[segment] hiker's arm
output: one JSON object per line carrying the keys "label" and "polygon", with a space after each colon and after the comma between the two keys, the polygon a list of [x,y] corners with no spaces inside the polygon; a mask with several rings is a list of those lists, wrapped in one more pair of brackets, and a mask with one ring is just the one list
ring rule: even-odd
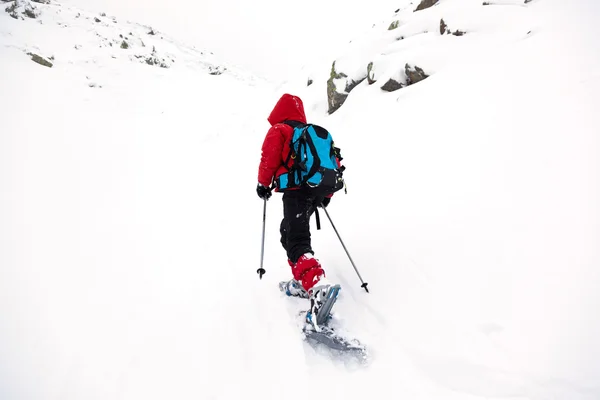
{"label": "hiker's arm", "polygon": [[279,127],[274,126],[269,129],[262,146],[262,154],[258,174],[258,182],[262,185],[267,187],[270,186],[278,168],[282,165],[282,155],[285,139],[283,132],[280,131]]}

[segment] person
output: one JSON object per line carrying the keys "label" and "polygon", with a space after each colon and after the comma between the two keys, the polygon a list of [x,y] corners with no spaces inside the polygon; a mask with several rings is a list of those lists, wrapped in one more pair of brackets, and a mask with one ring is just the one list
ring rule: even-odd
{"label": "person", "polygon": [[[333,285],[326,277],[323,267],[315,256],[311,246],[310,219],[317,207],[327,207],[331,199],[331,194],[325,195],[315,188],[304,186],[283,191],[283,218],[280,225],[281,243],[286,252],[293,277],[290,281],[280,283],[280,289],[290,296],[295,296],[309,299],[311,304],[306,320],[314,324],[316,319],[310,316],[317,316]],[[271,186],[280,175],[288,173],[289,165],[285,165],[286,160],[290,160],[290,144],[295,124],[307,124],[303,103],[299,97],[286,93],[279,99],[268,118],[271,127],[267,133],[262,146],[262,154],[258,171],[257,195],[262,199],[267,200],[271,197]],[[276,186],[275,191],[279,191]]]}

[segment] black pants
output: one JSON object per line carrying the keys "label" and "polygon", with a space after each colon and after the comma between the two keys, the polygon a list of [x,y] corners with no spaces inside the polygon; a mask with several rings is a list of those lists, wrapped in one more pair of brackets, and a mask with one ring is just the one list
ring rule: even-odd
{"label": "black pants", "polygon": [[316,208],[323,201],[324,196],[315,193],[309,189],[300,189],[287,191],[283,194],[284,216],[280,226],[281,242],[287,253],[288,258],[294,263],[305,253],[314,253],[311,247],[310,218]]}

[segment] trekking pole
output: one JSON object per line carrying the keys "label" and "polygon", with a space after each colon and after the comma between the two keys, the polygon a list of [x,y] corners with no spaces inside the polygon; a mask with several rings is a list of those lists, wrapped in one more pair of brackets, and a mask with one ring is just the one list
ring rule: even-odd
{"label": "trekking pole", "polygon": [[267,199],[264,199],[263,218],[262,239],[261,249],[261,253],[260,268],[256,271],[259,275],[259,279],[262,279],[262,277],[266,272],[264,268],[263,269],[264,252],[265,238],[266,216],[266,211]]}
{"label": "trekking pole", "polygon": [[362,284],[361,287],[364,288],[367,293],[369,293],[368,286],[367,288],[368,283],[364,282],[360,274],[349,253],[332,220],[326,208],[324,206],[323,209],[325,212],[332,226],[349,258]]}

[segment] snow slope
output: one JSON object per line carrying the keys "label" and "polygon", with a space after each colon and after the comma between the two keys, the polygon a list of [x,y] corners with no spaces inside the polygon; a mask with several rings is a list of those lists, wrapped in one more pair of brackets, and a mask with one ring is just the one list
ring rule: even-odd
{"label": "snow slope", "polygon": [[64,3],[91,10],[118,15],[120,19],[125,19],[152,24],[174,36],[213,51],[225,60],[254,72],[274,82],[286,79],[304,64],[297,58],[300,54],[309,60],[328,59],[333,51],[347,43],[348,39],[367,26],[383,12],[389,12],[397,7],[398,0],[380,0],[366,7],[343,0],[305,0],[301,2],[284,2],[277,0],[255,0],[251,2],[244,0],[171,0],[167,2],[160,0],[63,0]]}
{"label": "snow slope", "polygon": [[[336,195],[328,209],[372,293],[365,294],[325,217],[321,232],[313,232],[314,246],[331,279],[343,285],[335,319],[369,346],[372,357],[367,367],[324,355],[301,341],[295,314],[304,307],[299,300],[282,297],[275,284],[290,275],[277,235],[282,206],[277,196],[267,204],[266,277],[258,279],[262,203],[254,193],[256,169],[268,114],[281,92],[246,74],[229,68],[221,75],[209,75],[218,62],[171,40],[163,52],[176,60],[167,68],[148,65],[135,57],[135,50],[101,44],[129,31],[144,41],[146,28],[80,20],[86,12],[54,3],[40,7],[42,23],[16,20],[0,12],[0,222],[0,392],[3,399],[303,398],[313,394],[345,398],[478,399],[599,399],[600,344],[598,246],[600,237],[597,99],[600,59],[593,19],[599,8],[593,1],[537,0],[526,6],[532,34],[483,46],[444,63],[425,81],[389,94],[365,82],[354,89],[340,110],[327,117],[323,99],[301,85],[284,87],[307,97],[308,117],[330,128],[344,154],[349,195]],[[32,63],[26,51],[55,57],[53,69]],[[443,6],[458,13],[460,1],[444,0],[429,13]]]}

